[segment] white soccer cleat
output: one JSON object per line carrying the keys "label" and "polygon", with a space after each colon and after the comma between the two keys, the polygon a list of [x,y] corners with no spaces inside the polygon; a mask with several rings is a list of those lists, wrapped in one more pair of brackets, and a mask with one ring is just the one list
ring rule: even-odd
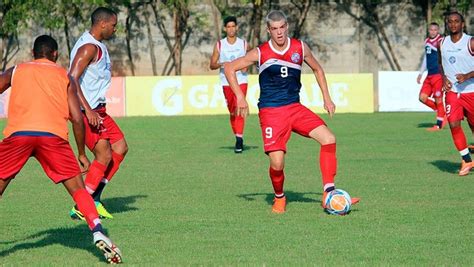
{"label": "white soccer cleat", "polygon": [[123,263],[122,262],[122,258],[120,249],[106,236],[103,233],[99,232],[95,232],[94,231],[93,236],[94,243],[99,250],[103,253],[108,263],[113,264]]}

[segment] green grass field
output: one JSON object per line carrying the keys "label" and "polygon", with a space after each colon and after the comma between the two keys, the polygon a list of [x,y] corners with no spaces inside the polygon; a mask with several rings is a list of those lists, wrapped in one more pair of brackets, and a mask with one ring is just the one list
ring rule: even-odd
{"label": "green grass field", "polygon": [[[228,265],[277,266],[322,265],[384,265],[474,266],[474,222],[472,193],[474,174],[464,177],[457,176],[460,158],[454,147],[448,130],[432,133],[425,131],[434,119],[433,113],[377,113],[373,114],[338,114],[332,119],[325,118],[337,137],[339,166],[336,182],[337,186],[362,199],[349,216],[330,216],[319,208],[322,188],[318,163],[319,147],[315,142],[294,134],[288,145],[285,186],[288,200],[287,213],[280,215],[271,214],[272,187],[268,177],[268,159],[262,151],[262,143],[256,114],[250,116],[246,130],[246,151],[241,155],[235,155],[232,150],[234,142],[226,116],[162,117],[141,117],[117,119],[129,142],[130,151],[121,168],[104,193],[104,202],[116,219],[103,221],[109,234],[122,250],[125,263],[131,265]],[[61,185],[53,185],[44,174],[36,161],[31,160],[11,184],[0,201],[0,265],[94,265],[103,262],[102,255],[97,252],[85,223],[70,220],[68,214],[73,202]]]}

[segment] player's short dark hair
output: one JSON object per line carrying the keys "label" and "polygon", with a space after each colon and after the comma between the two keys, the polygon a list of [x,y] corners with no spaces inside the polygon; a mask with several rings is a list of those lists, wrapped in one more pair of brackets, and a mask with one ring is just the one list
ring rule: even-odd
{"label": "player's short dark hair", "polygon": [[439,24],[435,22],[432,22],[428,25],[431,26],[437,26],[439,29]]}
{"label": "player's short dark hair", "polygon": [[234,16],[228,16],[224,19],[223,23],[224,21],[224,26],[228,26],[226,25],[230,22],[234,22],[237,26],[237,18]]}
{"label": "player's short dark hair", "polygon": [[448,13],[446,17],[447,18],[452,15],[456,15],[459,16],[459,17],[461,21],[461,22],[465,22],[464,17],[462,14],[457,11],[452,11]]}
{"label": "player's short dark hair", "polygon": [[53,52],[58,51],[58,44],[55,39],[48,35],[41,35],[35,39],[33,47],[33,55],[35,59],[42,58],[47,58],[49,59],[53,58]]}
{"label": "player's short dark hair", "polygon": [[108,21],[111,17],[116,16],[117,16],[117,13],[111,9],[104,7],[100,7],[96,9],[95,9],[91,15],[91,19],[92,25],[94,25],[101,21]]}

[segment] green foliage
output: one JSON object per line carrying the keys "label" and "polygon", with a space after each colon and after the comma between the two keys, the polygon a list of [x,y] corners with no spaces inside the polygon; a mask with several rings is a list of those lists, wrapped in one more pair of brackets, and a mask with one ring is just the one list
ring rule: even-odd
{"label": "green foliage", "polygon": [[[430,134],[424,130],[435,121],[435,113],[421,113],[336,114],[332,120],[322,115],[338,139],[338,171],[336,185],[363,199],[347,217],[328,216],[320,209],[321,183],[318,161],[319,145],[294,133],[288,145],[285,173],[285,186],[289,202],[287,214],[277,215],[271,214],[272,187],[268,177],[268,159],[262,150],[262,141],[256,113],[252,114],[247,122],[245,135],[247,150],[236,156],[232,149],[234,139],[226,116],[140,117],[117,119],[125,134],[130,150],[116,176],[104,190],[103,201],[116,218],[103,221],[110,236],[122,249],[125,264],[132,266],[415,266],[474,266],[472,221],[472,185],[474,173],[463,178],[456,175],[461,159],[452,142],[449,129]],[[85,222],[70,221],[67,213],[74,203],[62,186],[50,183],[37,161],[31,160],[2,196],[0,207],[0,256],[2,265],[93,266],[104,260],[97,252]]]}
{"label": "green foliage", "polygon": [[32,16],[32,7],[35,1],[31,0],[2,0],[0,3],[0,10],[1,14],[0,25],[0,36],[4,37],[14,33],[16,33],[27,25],[26,23]]}
{"label": "green foliage", "polygon": [[440,25],[444,25],[444,19],[445,13],[450,11],[451,10],[456,10],[463,14],[465,14],[472,4],[472,0],[457,0],[457,2],[455,6],[451,6],[450,4],[450,0],[440,0],[435,4],[433,8],[432,19],[433,22],[437,22]]}

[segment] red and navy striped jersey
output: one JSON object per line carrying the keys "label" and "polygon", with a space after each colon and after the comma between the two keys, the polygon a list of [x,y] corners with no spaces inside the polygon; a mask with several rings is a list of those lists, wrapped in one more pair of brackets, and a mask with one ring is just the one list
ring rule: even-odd
{"label": "red and navy striped jersey", "polygon": [[271,41],[266,42],[258,47],[259,57],[259,74],[260,96],[258,106],[259,108],[272,107],[277,107],[299,102],[300,101],[299,94],[301,86],[301,70],[304,57],[304,51],[302,41],[289,38],[287,48],[282,51],[278,51],[272,47]]}
{"label": "red and navy striped jersey", "polygon": [[440,73],[440,71],[438,61],[438,49],[439,43],[443,38],[442,36],[438,34],[435,38],[432,39],[428,37],[425,41],[426,66],[426,68],[428,71],[428,75],[431,75]]}

